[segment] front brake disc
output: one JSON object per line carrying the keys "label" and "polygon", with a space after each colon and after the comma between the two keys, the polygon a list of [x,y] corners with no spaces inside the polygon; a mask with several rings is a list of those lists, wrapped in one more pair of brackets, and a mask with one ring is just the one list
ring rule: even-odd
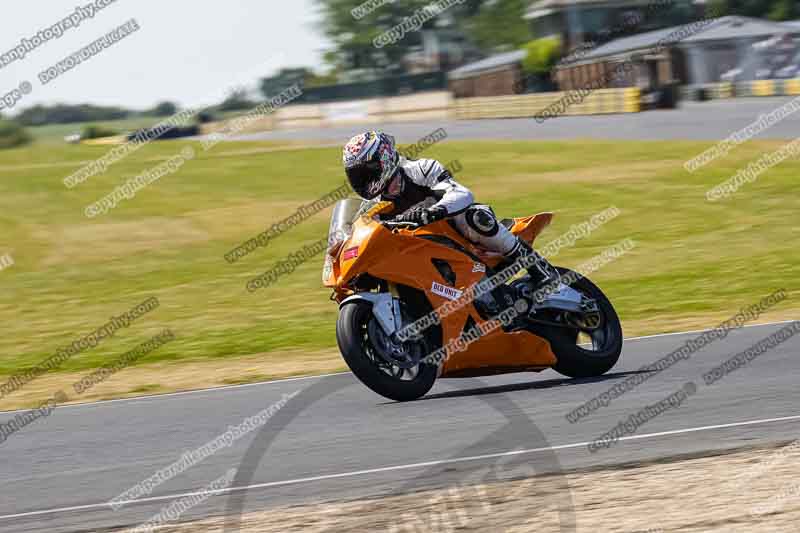
{"label": "front brake disc", "polygon": [[368,332],[369,338],[377,355],[387,363],[403,369],[409,369],[417,366],[422,358],[420,343],[410,342],[402,343],[389,338],[374,318],[368,323]]}

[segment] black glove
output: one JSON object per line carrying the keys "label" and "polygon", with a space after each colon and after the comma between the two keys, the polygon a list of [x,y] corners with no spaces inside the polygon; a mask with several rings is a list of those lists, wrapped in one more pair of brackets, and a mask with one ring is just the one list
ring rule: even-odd
{"label": "black glove", "polygon": [[441,206],[435,206],[428,208],[417,208],[409,210],[402,214],[395,217],[395,220],[399,222],[406,222],[415,223],[422,226],[427,225],[442,219],[446,218],[447,214],[446,208]]}

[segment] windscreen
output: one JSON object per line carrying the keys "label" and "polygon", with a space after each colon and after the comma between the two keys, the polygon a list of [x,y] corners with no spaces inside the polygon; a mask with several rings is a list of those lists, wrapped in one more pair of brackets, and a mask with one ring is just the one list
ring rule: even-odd
{"label": "windscreen", "polygon": [[365,212],[365,208],[369,203],[359,199],[349,198],[340,201],[336,203],[333,210],[329,227],[327,252],[325,256],[322,276],[323,282],[329,281],[333,268],[333,254],[339,247],[350,235],[352,231],[352,225],[358,216]]}
{"label": "windscreen", "polygon": [[349,198],[340,201],[336,203],[331,217],[328,236],[328,241],[329,249],[336,243],[347,239],[352,229],[352,224],[361,211],[362,200],[358,199]]}

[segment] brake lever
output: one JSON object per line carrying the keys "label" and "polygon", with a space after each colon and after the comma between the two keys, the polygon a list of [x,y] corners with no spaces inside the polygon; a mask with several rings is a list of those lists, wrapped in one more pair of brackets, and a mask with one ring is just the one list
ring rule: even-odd
{"label": "brake lever", "polygon": [[410,229],[417,229],[422,226],[417,223],[406,221],[395,221],[383,221],[384,226],[392,230],[397,229],[405,228]]}

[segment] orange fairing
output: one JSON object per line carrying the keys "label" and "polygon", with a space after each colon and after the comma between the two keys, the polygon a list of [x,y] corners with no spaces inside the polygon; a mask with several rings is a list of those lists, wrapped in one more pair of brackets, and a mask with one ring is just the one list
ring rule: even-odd
{"label": "orange fairing", "polygon": [[[486,265],[495,267],[502,259],[499,255],[484,252],[468,242],[445,220],[415,230],[401,229],[389,230],[371,216],[388,208],[380,205],[354,223],[352,234],[336,251],[336,257],[326,260],[325,285],[333,287],[338,301],[352,293],[349,285],[357,275],[364,273],[391,283],[414,287],[424,292],[432,306],[440,315],[443,346],[453,339],[458,339],[469,322],[479,327],[487,323],[478,313],[467,290],[485,277]],[[491,332],[468,344],[462,352],[451,349],[442,370],[442,376],[470,375],[488,367],[496,368],[498,372],[540,369],[554,365],[556,360],[547,341],[527,331],[507,333],[500,328],[492,328]],[[553,215],[547,213],[515,220],[511,231],[531,243],[550,222]],[[451,285],[436,268],[432,259],[446,260],[455,274],[455,283]],[[450,313],[443,316],[440,307],[449,302]],[[454,245],[441,242],[443,237]],[[452,306],[452,301],[458,301],[459,305]]]}
{"label": "orange fairing", "polygon": [[551,222],[554,215],[551,213],[542,213],[537,215],[521,218],[515,218],[511,231],[525,241],[531,243],[535,240],[538,236]]}
{"label": "orange fairing", "polygon": [[494,368],[512,372],[523,370],[540,370],[554,365],[557,361],[548,341],[527,331],[518,331],[506,333],[499,329],[470,344],[465,351],[452,353],[446,361],[443,368],[442,377],[455,377],[490,374],[489,369]]}
{"label": "orange fairing", "polygon": [[[346,240],[327,250],[325,261],[325,266],[323,270],[323,286],[334,288],[337,295],[337,300],[341,300],[348,292],[347,285],[355,274],[353,270],[354,260],[358,258],[362,248],[366,246],[373,232],[388,231],[376,221],[375,217],[393,209],[393,202],[380,202],[353,223],[353,234]],[[350,252],[347,258],[344,257],[344,251]],[[387,234],[383,236],[391,236]]]}

